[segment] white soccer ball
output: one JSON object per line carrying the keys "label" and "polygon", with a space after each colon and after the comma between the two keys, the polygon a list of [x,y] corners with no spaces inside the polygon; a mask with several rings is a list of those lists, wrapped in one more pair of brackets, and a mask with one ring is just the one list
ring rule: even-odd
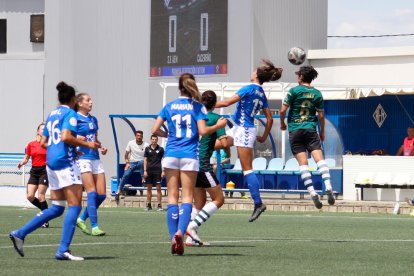
{"label": "white soccer ball", "polygon": [[303,63],[306,59],[306,54],[305,50],[299,47],[293,47],[289,50],[288,55],[288,61],[294,65],[299,65]]}

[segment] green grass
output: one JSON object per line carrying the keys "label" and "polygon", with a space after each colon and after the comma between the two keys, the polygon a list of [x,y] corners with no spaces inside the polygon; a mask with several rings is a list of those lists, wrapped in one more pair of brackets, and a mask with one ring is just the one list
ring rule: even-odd
{"label": "green grass", "polygon": [[410,275],[414,268],[413,254],[414,240],[414,219],[406,216],[358,214],[314,213],[289,213],[267,212],[254,223],[247,223],[250,213],[244,212],[219,211],[212,219],[201,228],[199,234],[204,240],[212,242],[210,247],[196,248],[186,248],[184,257],[171,256],[168,236],[165,220],[165,213],[152,212],[148,213],[138,209],[109,208],[99,210],[100,227],[108,233],[103,237],[88,237],[77,229],[71,248],[75,254],[86,258],[85,262],[71,262],[55,261],[54,254],[60,240],[62,218],[52,221],[50,229],[39,229],[25,239],[25,257],[21,258],[14,250],[8,236],[9,231],[21,226],[37,212],[33,209],[9,208],[0,208],[0,275],[7,275],[163,275],[356,275]]}

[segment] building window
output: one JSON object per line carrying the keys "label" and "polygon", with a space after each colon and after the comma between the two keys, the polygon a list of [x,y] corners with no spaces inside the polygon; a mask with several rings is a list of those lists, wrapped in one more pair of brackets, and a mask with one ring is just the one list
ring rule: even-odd
{"label": "building window", "polygon": [[7,19],[0,19],[0,53],[7,53]]}

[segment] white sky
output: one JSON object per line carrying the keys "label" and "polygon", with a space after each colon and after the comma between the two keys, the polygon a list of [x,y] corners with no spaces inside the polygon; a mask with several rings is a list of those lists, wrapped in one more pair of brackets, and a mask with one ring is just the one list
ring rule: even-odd
{"label": "white sky", "polygon": [[[414,0],[328,0],[328,35],[372,35],[395,34],[403,34],[414,33]],[[406,37],[365,38],[328,38],[328,48],[361,48],[384,47],[414,46],[414,36]]]}

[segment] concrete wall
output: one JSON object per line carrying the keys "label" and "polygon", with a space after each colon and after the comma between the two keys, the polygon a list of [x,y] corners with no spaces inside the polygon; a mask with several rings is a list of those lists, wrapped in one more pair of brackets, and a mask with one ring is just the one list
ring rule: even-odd
{"label": "concrete wall", "polygon": [[28,141],[34,138],[38,124],[43,120],[43,86],[44,64],[44,48],[43,43],[30,43],[30,14],[39,14],[44,12],[44,0],[0,0],[0,18],[7,19],[7,53],[0,55],[0,97],[2,105],[0,111],[1,118],[0,123],[0,128],[3,132],[0,136],[0,152],[23,152]]}
{"label": "concrete wall", "polygon": [[[254,0],[253,5],[254,23],[252,46],[253,44],[252,63],[257,65],[261,58],[268,58],[273,61],[276,65],[284,69],[282,77],[280,81],[287,82],[296,82],[297,78],[294,72],[298,70],[299,66],[292,65],[287,58],[287,54],[290,48],[295,46],[303,48],[307,51],[310,49],[326,49],[327,45],[327,31],[328,7],[327,0],[314,0],[310,1],[296,0],[282,1],[284,0]],[[306,60],[304,64],[308,64]]]}

